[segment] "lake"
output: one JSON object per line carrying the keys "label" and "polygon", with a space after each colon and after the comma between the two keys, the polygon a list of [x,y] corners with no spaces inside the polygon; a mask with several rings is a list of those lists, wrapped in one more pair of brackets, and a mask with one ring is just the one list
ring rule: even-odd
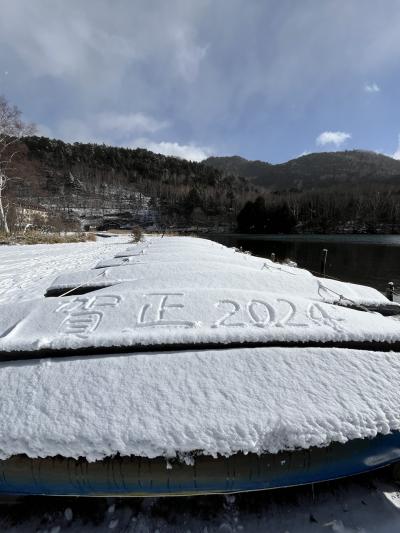
{"label": "lake", "polygon": [[206,237],[228,246],[240,247],[251,252],[255,255],[269,258],[272,252],[276,254],[278,260],[289,258],[297,262],[297,266],[318,272],[320,271],[321,253],[324,248],[328,249],[326,273],[330,276],[346,281],[373,286],[380,291],[384,292],[389,281],[394,281],[395,289],[400,292],[400,235],[256,235],[234,234],[213,234]]}

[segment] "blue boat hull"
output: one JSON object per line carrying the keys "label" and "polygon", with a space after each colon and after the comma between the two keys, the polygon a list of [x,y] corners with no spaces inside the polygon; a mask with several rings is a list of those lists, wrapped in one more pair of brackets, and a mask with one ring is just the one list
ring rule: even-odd
{"label": "blue boat hull", "polygon": [[59,457],[40,459],[31,459],[25,456],[15,456],[0,462],[0,494],[27,495],[132,496],[164,496],[236,492],[278,488],[325,481],[370,471],[400,460],[400,433],[385,435],[380,435],[372,439],[357,439],[344,444],[335,443],[325,448],[314,448],[274,454],[239,454],[226,458],[197,457],[193,466],[173,460],[168,469],[165,458],[150,459],[135,457],[116,457],[90,463],[83,459],[77,460]]}

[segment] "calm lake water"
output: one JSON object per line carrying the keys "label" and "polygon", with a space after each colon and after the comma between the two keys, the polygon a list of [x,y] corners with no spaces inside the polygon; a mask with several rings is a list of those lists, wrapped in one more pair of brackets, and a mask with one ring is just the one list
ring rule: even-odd
{"label": "calm lake water", "polygon": [[400,235],[253,235],[225,234],[223,235],[207,235],[207,237],[228,246],[235,246],[250,251],[255,255],[269,258],[273,251],[279,260],[289,258],[297,262],[299,267],[319,272],[322,248],[328,249],[326,274],[346,281],[373,286],[380,291],[384,292],[389,281],[394,281],[396,291],[400,292]]}

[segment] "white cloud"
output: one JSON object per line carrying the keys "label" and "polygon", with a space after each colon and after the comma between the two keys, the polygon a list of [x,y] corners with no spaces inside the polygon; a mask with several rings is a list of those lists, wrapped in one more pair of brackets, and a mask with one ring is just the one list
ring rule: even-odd
{"label": "white cloud", "polygon": [[320,134],[316,139],[316,144],[319,146],[325,146],[331,144],[338,147],[345,143],[349,139],[351,138],[351,134],[345,132],[337,131],[325,131]]}
{"label": "white cloud", "polygon": [[137,139],[131,142],[130,147],[137,147],[144,148],[156,153],[173,156],[193,161],[201,161],[212,155],[212,149],[208,147],[198,146],[194,144],[180,144],[176,142],[170,142],[166,141],[156,142],[145,138],[143,139]]}
{"label": "white cloud", "polygon": [[372,83],[368,84],[367,82],[364,87],[364,91],[368,93],[376,93],[380,92],[381,89],[380,88],[376,83]]}
{"label": "white cloud", "polygon": [[120,135],[127,134],[134,134],[153,133],[168,126],[168,122],[164,121],[160,121],[150,116],[140,112],[138,113],[130,113],[126,114],[120,113],[104,112],[97,115],[95,119],[100,130],[104,132],[114,132]]}
{"label": "white cloud", "polygon": [[201,161],[213,154],[213,150],[209,147],[198,145],[194,143],[181,144],[177,142],[163,141],[158,142],[145,135],[154,133],[171,125],[165,121],[160,121],[155,118],[140,112],[127,114],[108,112],[97,114],[91,115],[85,118],[70,118],[60,122],[55,132],[51,132],[45,126],[41,126],[40,131],[45,135],[51,133],[67,142],[77,142],[103,144],[131,148],[141,147],[156,153],[178,157],[194,161]]}
{"label": "white cloud", "polygon": [[141,112],[133,113],[119,113],[107,111],[90,115],[83,118],[69,118],[61,121],[58,125],[56,133],[61,139],[70,142],[90,142],[124,146],[134,137],[151,134],[165,128],[170,124],[166,121],[161,121],[151,116]]}
{"label": "white cloud", "polygon": [[400,160],[400,134],[398,137],[398,145],[397,149],[392,156],[394,159],[399,160]]}

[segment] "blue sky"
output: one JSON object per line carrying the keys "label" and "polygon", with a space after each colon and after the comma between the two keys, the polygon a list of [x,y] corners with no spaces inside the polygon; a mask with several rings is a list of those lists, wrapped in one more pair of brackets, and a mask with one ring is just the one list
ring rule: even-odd
{"label": "blue sky", "polygon": [[308,152],[359,148],[378,151],[400,158],[399,138],[400,130],[400,0],[0,0],[0,93],[22,110],[26,118],[37,123],[42,134],[70,141],[90,141],[132,147],[140,146],[159,152],[199,160],[210,155],[236,155],[278,163]]}

